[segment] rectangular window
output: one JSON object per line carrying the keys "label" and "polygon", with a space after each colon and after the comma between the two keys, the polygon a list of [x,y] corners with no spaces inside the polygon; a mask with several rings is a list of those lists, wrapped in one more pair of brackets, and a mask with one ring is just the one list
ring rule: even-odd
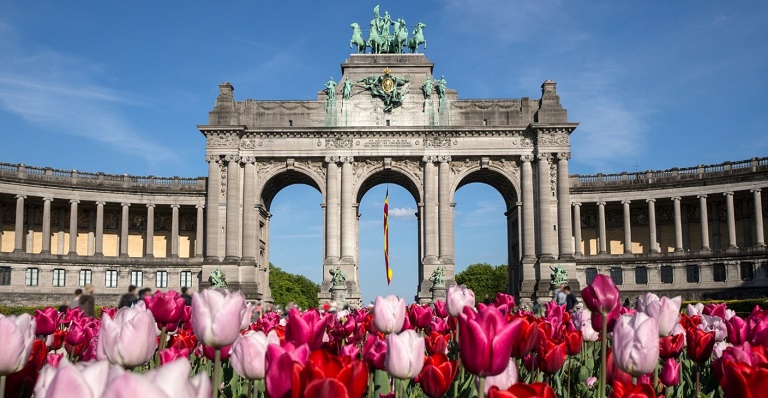
{"label": "rectangular window", "polygon": [[598,273],[596,268],[586,268],[585,271],[586,281],[587,285],[591,284],[596,277]]}
{"label": "rectangular window", "polygon": [[191,288],[192,286],[192,272],[190,271],[182,271],[180,275],[180,286],[182,287],[186,287]]}
{"label": "rectangular window", "polygon": [[726,269],[725,264],[721,263],[718,263],[713,265],[713,280],[716,282],[724,282],[726,279]]}
{"label": "rectangular window", "polygon": [[117,288],[118,286],[118,271],[116,270],[106,270],[105,277],[105,286],[108,288]]}
{"label": "rectangular window", "polygon": [[138,287],[142,287],[143,285],[143,271],[133,270],[134,271],[130,271],[130,285],[133,285]]}
{"label": "rectangular window", "polygon": [[686,279],[688,283],[699,283],[699,266],[695,264],[691,264],[693,265],[687,265],[686,268]]}
{"label": "rectangular window", "polygon": [[648,283],[648,271],[647,267],[641,266],[643,267],[636,267],[635,270],[635,283],[638,284],[644,285]]}
{"label": "rectangular window", "polygon": [[66,275],[66,271],[63,269],[54,269],[53,272],[53,286],[56,287],[64,287],[65,285]]}
{"label": "rectangular window", "polygon": [[79,271],[79,285],[80,287],[84,287],[88,284],[92,284],[92,271],[89,269],[83,269]]}
{"label": "rectangular window", "polygon": [[39,273],[39,269],[37,268],[27,268],[25,274],[25,285],[28,286],[38,286]]}
{"label": "rectangular window", "polygon": [[0,285],[10,285],[11,281],[11,268],[9,267],[0,267]]}
{"label": "rectangular window", "polygon": [[168,286],[168,275],[167,271],[156,271],[156,287],[159,288],[167,288]]}
{"label": "rectangular window", "polygon": [[618,286],[623,284],[623,270],[619,267],[615,267],[610,269],[610,276],[614,284]]}
{"label": "rectangular window", "polygon": [[750,281],[754,279],[754,267],[752,262],[741,262],[740,265],[740,276],[742,281]]}
{"label": "rectangular window", "polygon": [[662,266],[661,269],[661,283],[665,283],[670,284],[674,282],[674,271],[672,266]]}

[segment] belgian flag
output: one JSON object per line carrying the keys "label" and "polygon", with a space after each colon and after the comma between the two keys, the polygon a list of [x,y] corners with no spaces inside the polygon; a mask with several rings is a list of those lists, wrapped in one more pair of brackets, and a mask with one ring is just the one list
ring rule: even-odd
{"label": "belgian flag", "polygon": [[389,266],[388,253],[388,195],[388,190],[387,188],[384,204],[384,220],[383,224],[384,232],[384,255],[386,270],[387,282],[389,286],[392,278],[392,271]]}

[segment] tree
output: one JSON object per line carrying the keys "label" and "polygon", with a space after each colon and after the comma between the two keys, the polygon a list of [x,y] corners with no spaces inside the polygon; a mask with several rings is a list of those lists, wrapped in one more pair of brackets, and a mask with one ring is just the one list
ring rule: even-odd
{"label": "tree", "polygon": [[469,266],[463,271],[456,275],[455,279],[458,284],[463,284],[474,291],[477,303],[483,301],[487,295],[492,300],[498,292],[506,292],[508,287],[508,268],[506,264],[495,266],[495,267],[487,263],[477,263]]}
{"label": "tree", "polygon": [[317,307],[318,303],[318,294],[320,291],[320,286],[309,279],[302,275],[292,274],[284,271],[270,262],[269,264],[270,280],[269,284],[275,304],[285,306],[292,301],[297,305],[303,309]]}

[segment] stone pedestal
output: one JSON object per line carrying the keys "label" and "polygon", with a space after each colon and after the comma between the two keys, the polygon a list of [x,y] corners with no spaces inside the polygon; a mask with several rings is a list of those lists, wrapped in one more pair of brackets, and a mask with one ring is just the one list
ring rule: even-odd
{"label": "stone pedestal", "polygon": [[332,286],[330,290],[332,300],[336,301],[339,306],[343,306],[346,301],[347,295],[347,290],[346,286]]}
{"label": "stone pedestal", "polygon": [[447,295],[447,290],[446,285],[442,284],[440,285],[434,285],[430,290],[432,294],[431,297],[432,302],[439,301],[437,300],[446,301]]}

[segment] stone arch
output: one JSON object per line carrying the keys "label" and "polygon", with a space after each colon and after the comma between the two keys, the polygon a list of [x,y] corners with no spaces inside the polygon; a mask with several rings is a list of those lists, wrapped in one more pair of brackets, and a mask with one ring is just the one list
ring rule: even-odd
{"label": "stone arch", "polygon": [[422,202],[422,197],[421,181],[414,176],[411,171],[403,167],[393,164],[391,168],[385,168],[382,166],[375,167],[369,170],[363,171],[361,175],[356,179],[354,188],[356,203],[359,203],[367,191],[376,186],[383,183],[392,183],[400,186],[407,190],[413,197],[417,205]]}
{"label": "stone arch", "polygon": [[304,184],[312,187],[316,189],[325,197],[325,184],[323,178],[314,171],[305,167],[289,167],[285,166],[271,170],[266,174],[258,177],[259,183],[257,190],[257,196],[259,203],[263,204],[266,210],[269,211],[272,202],[276,195],[283,189],[291,185],[300,184]]}
{"label": "stone arch", "polygon": [[466,185],[472,183],[484,183],[496,189],[504,199],[507,209],[513,208],[520,199],[519,173],[511,173],[508,169],[493,165],[483,168],[479,165],[475,165],[461,171],[454,179],[451,191],[451,199],[452,201],[457,190]]}

